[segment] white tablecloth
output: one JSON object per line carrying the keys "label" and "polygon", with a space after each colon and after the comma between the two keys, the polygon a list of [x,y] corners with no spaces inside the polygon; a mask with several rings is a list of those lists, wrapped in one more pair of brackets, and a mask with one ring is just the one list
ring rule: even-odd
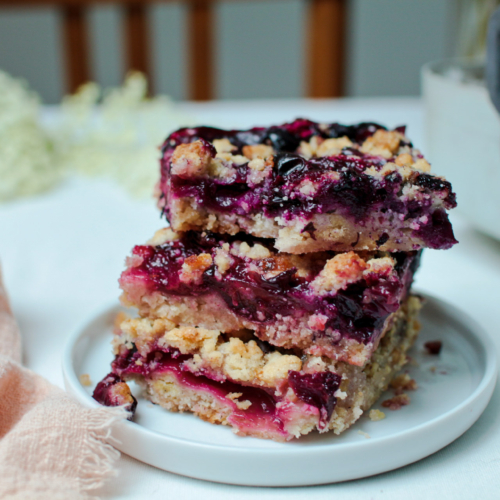
{"label": "white tablecloth", "polygon": [[[0,205],[0,255],[14,310],[22,330],[26,365],[62,387],[61,356],[67,335],[103,307],[117,300],[119,293],[117,280],[123,268],[124,259],[134,245],[144,242],[163,224],[152,200],[133,200],[113,182],[77,178],[69,181],[55,190],[43,195]],[[248,488],[210,483],[167,473],[123,456],[118,463],[119,475],[97,493],[103,498],[124,499],[134,498],[163,499],[281,499],[416,499],[500,499],[500,387],[496,388],[490,404],[480,419],[466,434],[444,449],[430,457],[398,470],[366,479],[331,485],[305,488]],[[449,251],[426,251],[415,283],[419,288],[453,303],[474,317],[495,340],[498,354],[500,343],[498,328],[500,308],[500,243],[478,233],[459,215],[452,217],[459,244]],[[247,126],[281,121],[304,115],[318,120],[349,122],[377,120],[390,126],[409,124],[408,133],[417,147],[424,147],[422,108],[419,99],[346,99],[335,101],[307,101],[233,102],[182,105],[183,109],[198,117],[200,122],[231,126]]]}

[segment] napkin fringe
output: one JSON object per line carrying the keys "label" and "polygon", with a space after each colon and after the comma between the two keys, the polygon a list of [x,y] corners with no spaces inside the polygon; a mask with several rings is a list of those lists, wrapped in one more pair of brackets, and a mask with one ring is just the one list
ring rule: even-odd
{"label": "napkin fringe", "polygon": [[121,442],[112,436],[112,427],[118,422],[127,418],[127,412],[123,407],[105,408],[92,412],[89,417],[86,435],[84,437],[84,456],[82,457],[80,482],[82,490],[91,490],[96,489],[102,486],[106,479],[117,476],[118,473],[114,466],[121,453],[112,446]]}

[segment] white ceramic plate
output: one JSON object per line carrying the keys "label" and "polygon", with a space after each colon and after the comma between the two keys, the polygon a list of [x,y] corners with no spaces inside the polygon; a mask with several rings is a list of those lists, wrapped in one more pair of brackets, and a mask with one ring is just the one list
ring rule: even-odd
{"label": "white ceramic plate", "polygon": [[[374,423],[365,415],[350,429],[340,436],[316,433],[290,443],[279,443],[234,435],[230,428],[206,423],[192,415],[171,413],[144,400],[137,386],[131,386],[139,402],[134,422],[122,421],[113,428],[113,435],[121,444],[117,447],[125,453],[141,461],[168,471],[200,479],[242,485],[265,486],[289,486],[321,484],[360,478],[395,469],[419,460],[443,448],[464,433],[479,417],[490,400],[497,379],[497,367],[493,343],[477,324],[456,308],[438,299],[429,297],[421,315],[422,331],[410,355],[417,362],[408,367],[409,374],[418,382],[418,390],[410,393],[412,403],[398,411],[384,410],[387,417]],[[95,317],[69,339],[63,362],[66,389],[87,407],[99,406],[90,396],[95,384],[110,371],[112,322],[120,307],[113,307]],[[443,346],[440,356],[432,356],[424,352],[423,343],[430,340],[442,340]],[[90,374],[92,387],[83,387],[79,381],[80,374]],[[394,395],[388,392],[380,401]]]}

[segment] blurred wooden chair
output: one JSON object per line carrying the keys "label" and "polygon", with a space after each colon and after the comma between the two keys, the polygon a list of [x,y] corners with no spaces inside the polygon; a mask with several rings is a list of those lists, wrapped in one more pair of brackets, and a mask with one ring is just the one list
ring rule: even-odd
{"label": "blurred wooden chair", "polygon": [[[188,52],[188,72],[189,98],[195,100],[206,100],[214,98],[214,5],[218,0],[0,0],[0,6],[25,7],[56,6],[62,15],[65,69],[68,91],[73,91],[81,84],[91,79],[89,49],[90,45],[86,11],[91,5],[108,4],[119,4],[124,10],[124,44],[127,69],[140,70],[151,79],[151,65],[147,16],[148,4],[170,1],[175,1],[187,4],[188,10],[187,30]],[[341,96],[343,92],[344,70],[344,46],[347,0],[305,0],[308,5],[308,25],[306,31],[307,85],[309,97],[334,97]]]}

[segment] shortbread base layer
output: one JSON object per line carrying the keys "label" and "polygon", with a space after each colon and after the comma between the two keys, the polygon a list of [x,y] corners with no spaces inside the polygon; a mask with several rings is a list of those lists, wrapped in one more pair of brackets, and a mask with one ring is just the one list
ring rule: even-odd
{"label": "shortbread base layer", "polygon": [[117,357],[113,365],[113,373],[125,380],[134,380],[143,386],[148,399],[170,411],[190,412],[211,423],[230,426],[237,435],[287,441],[315,430],[339,434],[348,428],[373,405],[406,361],[406,353],[413,343],[419,331],[417,316],[421,303],[419,298],[411,296],[398,312],[391,328],[384,337],[365,368],[310,355],[272,350],[272,346],[247,339],[250,332],[241,332],[241,338],[226,336],[217,331],[186,327],[174,328],[164,320],[133,319],[124,321],[115,342]]}
{"label": "shortbread base layer", "polygon": [[198,206],[193,198],[179,198],[171,200],[170,211],[170,221],[172,229],[178,232],[208,230],[218,233],[234,235],[241,231],[259,238],[270,238],[275,240],[274,247],[281,252],[296,254],[324,251],[401,251],[412,251],[429,246],[416,235],[413,227],[415,223],[411,220],[400,220],[397,214],[392,214],[379,210],[372,213],[370,217],[363,225],[357,224],[352,220],[339,214],[316,214],[307,219],[299,218],[288,220],[281,217],[268,218],[260,214],[250,214],[246,216],[235,214],[224,214],[206,210]]}

